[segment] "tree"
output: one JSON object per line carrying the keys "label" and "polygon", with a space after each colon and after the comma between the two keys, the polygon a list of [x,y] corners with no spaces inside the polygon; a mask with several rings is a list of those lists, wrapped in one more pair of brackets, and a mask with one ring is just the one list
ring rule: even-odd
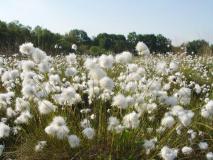
{"label": "tree", "polygon": [[165,37],[160,34],[156,36],[157,35],[151,34],[147,34],[145,35],[138,35],[138,41],[143,41],[149,48],[151,52],[160,53],[165,53],[171,51],[171,41]]}
{"label": "tree", "polygon": [[136,45],[138,41],[138,37],[136,33],[137,32],[132,32],[128,34],[127,37],[128,46],[129,50],[133,50],[131,51],[133,52]]}
{"label": "tree", "polygon": [[47,29],[43,29],[42,27],[38,26],[36,26],[32,32],[32,40],[35,46],[39,47],[44,50],[50,52],[54,52],[55,48],[54,49],[55,44],[58,44],[63,37],[62,35],[61,37],[61,35],[57,33],[53,33]]}
{"label": "tree", "polygon": [[113,44],[112,49],[113,52],[118,53],[128,49],[128,43],[124,35],[120,35],[112,34],[109,36],[111,36],[111,40]]}
{"label": "tree", "polygon": [[156,36],[156,52],[164,53],[169,52],[171,51],[172,47],[171,40],[169,40],[169,39],[165,37],[160,34]]}
{"label": "tree", "polygon": [[206,53],[209,47],[208,41],[207,43],[205,40],[193,40],[195,41],[188,42],[186,46],[187,49],[187,53],[190,54],[203,54],[204,52]]}
{"label": "tree", "polygon": [[9,40],[8,42],[9,38],[7,24],[4,22],[0,21],[0,49],[4,51],[6,51],[6,47],[7,49],[9,45]]}
{"label": "tree", "polygon": [[91,48],[90,46],[89,53],[94,56],[98,56],[102,54],[106,54],[108,52],[106,50],[97,46],[92,46]]}
{"label": "tree", "polygon": [[[140,41],[143,41],[148,47],[152,53],[164,53],[168,52],[172,50],[176,52],[180,52],[185,51],[185,47],[190,55],[192,53],[196,54],[200,53],[209,54],[213,54],[213,45],[211,46],[204,40],[198,40],[192,41],[184,45],[184,50],[179,47],[172,47],[171,40],[167,38],[160,34],[159,35],[151,34],[138,34],[135,32],[131,32],[127,35],[127,39],[124,35],[118,34],[114,34],[100,33],[95,37],[91,39],[84,30],[74,29],[67,33],[63,35],[58,33],[54,33],[47,29],[37,26],[32,30],[31,27],[23,25],[18,21],[15,21],[8,23],[0,21],[0,53],[13,53],[18,52],[19,45],[25,42],[32,42],[35,46],[40,48],[44,50],[49,54],[53,54],[61,52],[69,53],[71,50],[71,46],[74,42],[78,47],[78,53],[89,53],[93,52],[97,55],[101,53],[105,54],[110,52],[117,53],[128,50],[134,53],[136,44]],[[55,49],[56,43],[60,48]]]}
{"label": "tree", "polygon": [[108,50],[112,49],[113,43],[109,34],[105,33],[102,33],[98,34],[98,36],[94,39],[96,46],[97,44],[100,48]]}
{"label": "tree", "polygon": [[99,46],[99,47],[108,51],[114,52],[117,53],[122,51],[128,49],[128,43],[124,35],[109,34],[105,33],[100,33],[94,40],[94,45]]}
{"label": "tree", "polygon": [[35,46],[42,46],[42,27],[38,26],[37,26],[33,29],[32,34],[33,38],[33,42]]}
{"label": "tree", "polygon": [[211,46],[211,55],[213,55],[213,43]]}
{"label": "tree", "polygon": [[86,32],[82,30],[74,29],[75,30],[71,30],[68,34],[65,34],[65,39],[71,43],[74,43],[79,45],[82,44],[88,44],[92,41],[91,40],[88,36]]}

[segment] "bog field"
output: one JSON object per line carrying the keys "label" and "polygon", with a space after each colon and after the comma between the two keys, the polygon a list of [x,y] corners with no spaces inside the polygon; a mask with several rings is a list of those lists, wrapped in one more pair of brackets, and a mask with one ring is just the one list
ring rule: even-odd
{"label": "bog field", "polygon": [[[124,51],[118,54],[101,55],[95,57],[70,53],[66,55],[50,56],[39,48],[34,47],[32,43],[24,43],[19,48],[19,53],[9,56],[0,56],[0,155],[1,159],[14,160],[94,160],[98,159],[115,160],[136,160],[140,159],[151,160],[172,160],[176,159],[185,160],[193,159],[200,160],[213,160],[213,57],[207,56],[192,56],[185,53],[177,54],[170,53],[151,55],[147,47],[142,41],[136,45],[137,55]],[[77,46],[73,46],[73,50],[77,50]]]}

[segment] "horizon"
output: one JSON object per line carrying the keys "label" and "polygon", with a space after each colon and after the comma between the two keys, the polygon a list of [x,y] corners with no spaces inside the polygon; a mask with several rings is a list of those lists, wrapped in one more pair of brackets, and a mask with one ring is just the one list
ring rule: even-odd
{"label": "horizon", "polygon": [[40,0],[29,0],[31,1],[24,0],[20,1],[14,0],[3,1],[0,7],[0,20],[7,22],[7,23],[12,21],[17,20],[22,24],[33,28],[38,25],[51,31],[63,34],[67,33],[72,29],[81,29],[87,32],[90,37],[95,36],[100,33],[119,34],[126,35],[131,32],[135,32],[139,34],[161,34],[170,39],[171,39],[173,45],[179,45],[184,42],[199,39],[203,39],[212,44],[213,42],[213,23],[209,20],[213,14],[213,10],[210,9],[213,4],[213,1],[209,0],[205,0],[205,3],[198,0],[190,0],[186,1],[182,0],[177,1],[173,0],[162,0],[160,3],[153,0],[142,0],[144,1],[135,0],[131,2],[127,0],[119,0],[115,2],[111,0],[105,0],[101,1],[95,0],[89,0],[85,2],[82,0],[72,0],[74,1],[63,0],[60,2],[56,0],[48,0],[44,1]]}

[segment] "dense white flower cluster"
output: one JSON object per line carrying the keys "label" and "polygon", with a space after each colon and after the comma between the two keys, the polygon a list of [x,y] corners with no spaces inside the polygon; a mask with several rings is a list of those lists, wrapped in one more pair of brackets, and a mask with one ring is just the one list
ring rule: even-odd
{"label": "dense white flower cluster", "polygon": [[125,51],[121,53],[116,55],[115,59],[117,63],[126,64],[131,62],[132,60],[132,54],[129,52]]}
{"label": "dense white flower cluster", "polygon": [[149,49],[146,44],[142,42],[138,42],[136,46],[136,50],[137,50],[139,55],[149,55],[150,53]]}
{"label": "dense white flower cluster", "polygon": [[43,100],[39,102],[39,104],[38,108],[40,113],[43,114],[47,114],[52,112],[56,110],[54,109],[58,108],[49,101],[47,100]]}
{"label": "dense white flower cluster", "polygon": [[61,105],[70,105],[70,106],[81,101],[81,96],[77,93],[76,92],[74,88],[70,86],[71,87],[65,88],[60,89],[63,91],[59,94],[57,94],[53,95],[53,100],[54,98],[55,102]]}
{"label": "dense white flower cluster", "polygon": [[208,152],[206,155],[207,160],[213,160],[213,153],[212,152]]}
{"label": "dense white flower cluster", "polygon": [[111,116],[110,118],[109,116],[108,124],[108,128],[106,128],[110,131],[114,131],[117,133],[123,132],[122,131],[124,128],[125,127],[121,125],[119,119],[118,121],[117,117],[115,117]]}
{"label": "dense white flower cluster", "polygon": [[118,96],[117,94],[114,98],[113,96],[113,100],[112,105],[115,106],[116,106],[120,109],[124,109],[128,107],[128,103],[126,97],[124,95],[120,94]]}
{"label": "dense white flower cluster", "polygon": [[177,156],[178,150],[176,149],[170,148],[166,146],[164,146],[161,150],[161,155],[164,160],[174,160]]}
{"label": "dense white flower cluster", "polygon": [[89,139],[93,139],[95,135],[95,130],[94,129],[89,127],[90,128],[86,128],[82,131],[84,136],[88,138]]}
{"label": "dense white flower cluster", "polygon": [[75,148],[79,146],[80,144],[80,139],[75,135],[69,135],[68,137],[68,141],[71,148]]}
{"label": "dense white flower cluster", "polygon": [[76,56],[73,52],[72,54],[70,54],[67,56],[66,57],[67,63],[71,65],[75,64],[76,62]]}
{"label": "dense white flower cluster", "polygon": [[55,136],[59,139],[63,139],[68,136],[69,131],[68,127],[66,125],[65,121],[63,117],[57,116],[58,117],[54,117],[53,121],[45,128],[45,132],[50,135]]}
{"label": "dense white flower cluster", "polygon": [[171,128],[174,124],[175,122],[175,118],[174,120],[173,116],[168,116],[170,115],[166,116],[161,120],[161,125],[165,127]]}
{"label": "dense white flower cluster", "polygon": [[200,142],[198,145],[201,150],[205,150],[208,149],[208,143],[206,142]]}
{"label": "dense white flower cluster", "polygon": [[114,83],[113,80],[108,77],[105,77],[101,79],[100,82],[100,87],[104,89],[106,89],[112,91],[114,87]]}
{"label": "dense white flower cluster", "polygon": [[[153,56],[145,43],[139,41],[136,46],[137,54],[145,56],[136,58],[128,50],[115,55],[103,55],[96,57],[71,53],[66,56],[59,56],[51,57],[31,43],[25,43],[18,48],[24,58],[21,60],[17,58],[0,57],[0,118],[0,156],[10,150],[11,141],[17,140],[18,145],[22,146],[20,137],[26,138],[26,144],[30,143],[36,155],[44,154],[49,147],[54,153],[54,148],[65,153],[68,146],[78,156],[76,147],[80,147],[86,154],[89,147],[93,148],[91,152],[98,147],[109,147],[106,152],[110,151],[111,160],[115,151],[120,154],[119,149],[125,149],[128,155],[130,151],[126,150],[126,146],[131,146],[131,151],[140,150],[145,159],[160,159],[171,160],[190,157],[196,158],[193,152],[201,153],[203,159],[213,160],[211,130],[213,116],[213,79],[212,58],[172,55],[157,55]],[[76,51],[78,47],[73,44],[72,49]],[[29,135],[34,135],[33,139],[28,141]]]}
{"label": "dense white flower cluster", "polygon": [[134,111],[128,114],[123,117],[123,125],[127,128],[133,128],[133,129],[138,127],[140,122],[139,119],[139,115],[135,112]]}
{"label": "dense white flower cluster", "polygon": [[0,138],[8,137],[10,132],[10,127],[2,122],[0,122]]}
{"label": "dense white flower cluster", "polygon": [[188,155],[192,153],[193,149],[191,147],[185,146],[181,149],[181,150],[183,154]]}
{"label": "dense white flower cluster", "polygon": [[144,140],[143,148],[144,147],[146,151],[146,154],[149,154],[151,150],[154,150],[155,148],[155,143],[157,142],[157,138],[155,138],[148,140]]}
{"label": "dense white flower cluster", "polygon": [[114,61],[114,59],[112,55],[107,55],[109,56],[103,55],[101,57],[100,55],[99,62],[100,66],[104,68],[108,69],[112,68]]}
{"label": "dense white flower cluster", "polygon": [[213,116],[213,100],[210,100],[201,110],[201,115],[206,118],[209,118]]}
{"label": "dense white flower cluster", "polygon": [[27,110],[26,111],[22,111],[19,116],[18,116],[14,122],[17,124],[27,124],[32,117],[31,113]]}

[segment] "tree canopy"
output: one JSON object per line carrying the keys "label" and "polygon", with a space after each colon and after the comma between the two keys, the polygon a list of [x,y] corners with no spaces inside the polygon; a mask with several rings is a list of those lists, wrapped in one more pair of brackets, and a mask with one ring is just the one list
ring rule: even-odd
{"label": "tree canopy", "polygon": [[[167,52],[174,51],[173,49],[178,50],[178,47],[173,47],[170,39],[167,38],[160,34],[157,35],[153,34],[138,34],[135,32],[131,32],[126,36],[120,34],[116,34],[100,33],[96,37],[90,38],[87,33],[83,30],[75,29],[71,30],[63,35],[58,33],[54,33],[47,29],[40,26],[36,26],[33,30],[31,27],[22,25],[19,21],[15,21],[8,23],[0,21],[0,53],[6,54],[18,52],[18,46],[25,42],[32,42],[35,46],[40,48],[44,50],[50,54],[57,54],[60,52],[65,52],[67,53],[71,51],[71,44],[77,44],[80,53],[88,53],[97,55],[111,53],[109,52],[118,53],[122,51],[128,50],[134,53],[136,44],[140,41],[143,41],[149,48],[152,53],[160,53],[162,54]],[[209,43],[204,40],[196,40],[187,43],[186,47],[189,54],[193,53],[197,54],[200,52],[213,52],[213,46],[210,46]]]}

